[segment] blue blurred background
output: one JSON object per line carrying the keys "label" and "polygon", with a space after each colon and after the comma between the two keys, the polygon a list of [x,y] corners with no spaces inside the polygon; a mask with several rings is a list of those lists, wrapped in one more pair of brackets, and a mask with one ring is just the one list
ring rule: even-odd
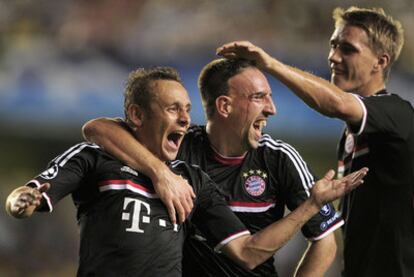
{"label": "blue blurred background", "polygon": [[[388,88],[414,103],[414,97],[410,90],[414,84],[414,36],[410,30],[414,27],[414,2],[409,0],[343,1],[301,0],[197,0],[157,0],[147,1],[105,0],[99,1],[65,0],[56,1],[36,0],[0,1],[0,195],[3,202],[10,191],[43,170],[48,161],[74,143],[82,140],[80,129],[83,123],[90,119],[102,116],[123,117],[123,86],[129,72],[138,67],[166,65],[178,68],[193,102],[192,118],[194,123],[204,123],[204,117],[197,87],[197,78],[201,68],[215,57],[215,49],[223,43],[234,40],[250,40],[283,61],[329,79],[327,56],[329,48],[328,40],[333,30],[332,9],[337,6],[346,7],[353,5],[368,7],[382,7],[404,24],[406,43],[399,60],[392,70]],[[73,206],[68,198],[59,205],[52,215],[38,215],[25,221],[18,221],[7,217],[4,211],[0,212],[0,276],[73,276],[76,272],[78,235]],[[335,166],[335,144],[343,126],[340,121],[326,118],[309,109],[281,84],[269,77],[278,113],[268,123],[267,132],[294,145],[318,175]],[[278,254],[278,266],[281,277],[290,275],[306,242],[299,236]],[[341,253],[330,271],[328,276],[339,276]]]}

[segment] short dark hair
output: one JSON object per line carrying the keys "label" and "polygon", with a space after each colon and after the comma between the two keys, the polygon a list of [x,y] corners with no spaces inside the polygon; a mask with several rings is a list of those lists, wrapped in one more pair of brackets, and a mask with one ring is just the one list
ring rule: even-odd
{"label": "short dark hair", "polygon": [[219,96],[224,95],[228,95],[229,87],[228,80],[239,73],[243,70],[250,67],[255,67],[255,62],[243,59],[216,59],[211,62],[204,67],[201,72],[198,80],[198,84],[201,95],[203,105],[204,109],[207,119],[211,118],[214,114],[215,110],[215,101]]}
{"label": "short dark hair", "polygon": [[359,8],[353,6],[345,10],[339,7],[333,10],[333,17],[335,21],[335,27],[342,26],[348,24],[362,28],[367,34],[369,40],[370,48],[377,54],[387,53],[390,57],[390,63],[384,70],[384,80],[387,79],[392,65],[398,58],[404,43],[403,30],[401,23],[385,13],[383,9],[379,8],[373,8],[369,9],[365,8]]}
{"label": "short dark hair", "polygon": [[159,80],[170,80],[175,81],[182,84],[182,82],[178,72],[176,69],[169,67],[154,67],[147,69],[143,68],[139,68],[131,72],[128,77],[125,87],[124,96],[124,112],[126,121],[129,123],[128,113],[128,109],[131,104],[135,104],[138,105],[144,109],[147,109],[149,106],[151,98],[151,88],[152,82]]}

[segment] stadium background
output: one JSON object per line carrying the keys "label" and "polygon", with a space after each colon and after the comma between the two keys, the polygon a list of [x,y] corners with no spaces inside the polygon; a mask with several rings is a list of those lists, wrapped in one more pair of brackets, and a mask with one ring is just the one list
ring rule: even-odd
{"label": "stadium background", "polygon": [[[203,65],[215,57],[215,48],[226,42],[243,39],[250,40],[285,62],[313,72],[325,78],[329,76],[327,61],[328,39],[333,29],[331,10],[337,6],[346,7],[350,5],[383,7],[404,24],[406,44],[399,60],[392,71],[388,90],[397,92],[414,104],[414,97],[410,90],[414,84],[414,36],[411,31],[414,27],[414,2],[409,0],[380,1],[254,0],[199,1],[183,0],[171,1],[165,0],[141,1],[111,0],[94,1],[70,0],[51,1],[41,0],[34,1],[24,0],[12,1],[0,0],[0,199],[3,203],[10,191],[44,169],[48,161],[71,145],[81,140],[80,126],[87,120],[101,116],[122,116],[122,94],[124,82],[129,71],[139,66],[166,65],[178,67],[193,102],[192,118],[194,123],[203,123],[204,119],[196,84],[197,76]],[[57,206],[52,216],[41,214],[25,221],[8,218],[2,208],[0,212],[0,276],[74,276],[77,262],[78,232],[75,220],[75,210],[69,197]],[[335,151],[336,141],[342,128],[341,122],[323,117],[306,107],[278,82],[270,79],[278,114],[268,123],[267,132],[294,145],[318,175],[335,166]],[[282,277],[291,274],[305,243],[300,234],[278,253],[279,272]],[[339,254],[328,276],[339,276],[340,258]]]}

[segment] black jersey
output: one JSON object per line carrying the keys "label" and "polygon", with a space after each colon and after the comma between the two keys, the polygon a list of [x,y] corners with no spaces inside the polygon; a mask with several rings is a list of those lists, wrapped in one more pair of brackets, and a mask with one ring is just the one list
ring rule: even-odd
{"label": "black jersey", "polygon": [[346,196],[342,202],[344,215],[346,222],[344,230],[345,247],[344,251],[345,271],[345,276],[384,276],[403,277],[414,276],[414,126],[414,113],[413,108],[409,102],[403,100],[398,96],[381,91],[377,95],[365,98],[356,97],[360,101],[364,111],[363,121],[358,128],[346,129],[340,142],[338,150],[339,158],[339,173],[346,174],[366,166],[370,169],[363,185]]}
{"label": "black jersey", "polygon": [[[50,167],[27,185],[36,186],[47,181],[52,187],[45,193],[39,211],[51,211],[56,203],[70,193],[77,208],[77,216],[80,227],[80,255],[78,276],[181,276],[182,249],[186,225],[172,225],[165,207],[155,192],[149,178],[125,165],[99,149],[97,145],[82,143],[74,146],[51,162]],[[207,236],[212,245],[219,248],[238,236],[250,233],[230,210],[212,182],[200,169],[175,160],[170,165],[173,171],[187,179],[196,192],[195,209],[190,216],[192,220]]]}
{"label": "black jersey", "polygon": [[[253,234],[285,216],[284,215],[285,205],[292,211],[310,196],[310,189],[314,184],[314,177],[296,150],[291,146],[279,140],[275,141],[268,135],[263,135],[259,142],[259,147],[254,150],[250,150],[245,156],[237,158],[230,158],[219,155],[211,146],[204,127],[195,126],[191,127],[180,148],[179,157],[187,162],[199,165],[219,186],[222,190],[230,207]],[[246,271],[224,256],[213,251],[198,234],[185,241],[183,271],[185,276],[276,276],[273,257],[252,271]],[[331,205],[327,205],[303,227],[302,231],[305,236],[311,240],[317,240],[325,236],[342,225],[343,220]]]}

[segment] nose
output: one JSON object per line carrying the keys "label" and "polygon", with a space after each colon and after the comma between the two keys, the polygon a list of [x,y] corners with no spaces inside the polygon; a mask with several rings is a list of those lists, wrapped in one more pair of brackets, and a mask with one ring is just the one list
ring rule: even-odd
{"label": "nose", "polygon": [[340,62],[341,61],[341,57],[339,47],[334,47],[336,48],[331,48],[328,56],[328,60],[330,63],[334,63],[336,64]]}
{"label": "nose", "polygon": [[182,109],[179,114],[178,123],[179,121],[180,126],[187,127],[189,127],[191,120],[190,114],[187,110],[183,109]]}
{"label": "nose", "polygon": [[276,107],[271,96],[270,95],[266,97],[266,101],[264,110],[264,114],[267,116],[273,115],[276,114]]}

